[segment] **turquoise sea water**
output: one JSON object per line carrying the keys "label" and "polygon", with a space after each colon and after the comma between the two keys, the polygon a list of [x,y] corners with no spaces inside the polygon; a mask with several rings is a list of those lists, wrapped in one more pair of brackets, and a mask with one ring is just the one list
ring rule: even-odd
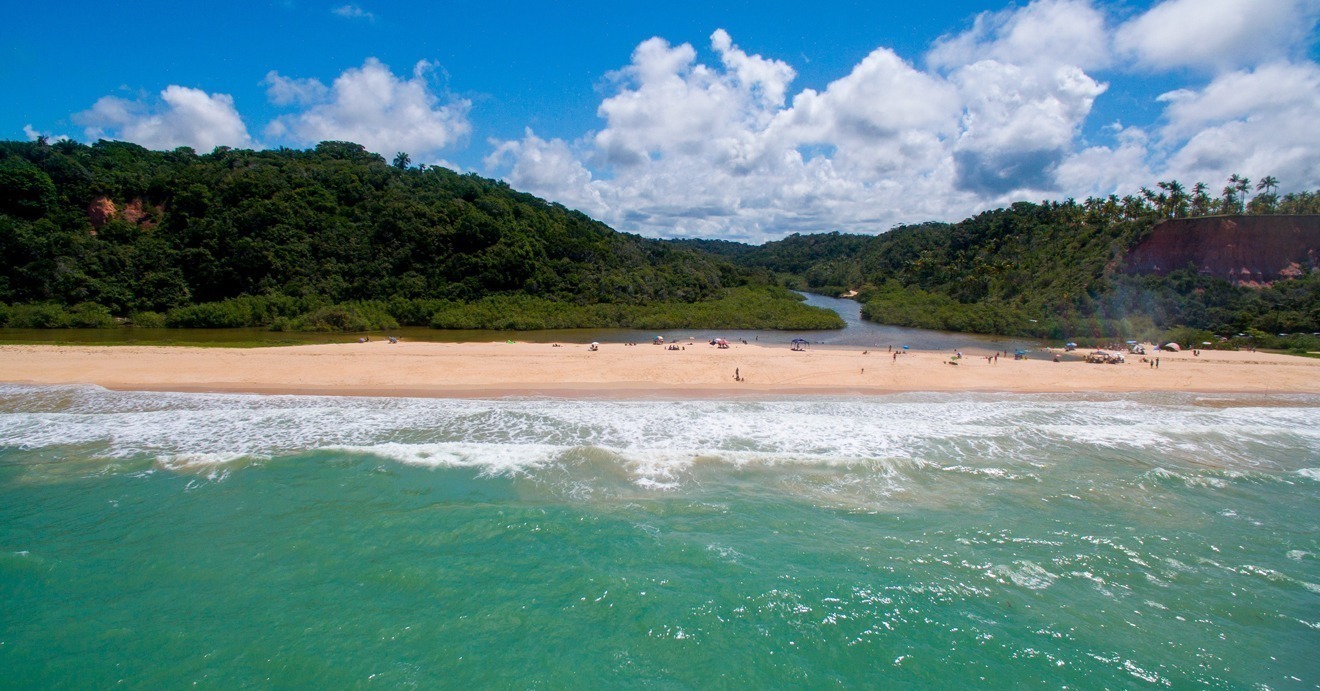
{"label": "turquoise sea water", "polygon": [[432,400],[121,393],[92,388],[3,386],[0,403],[0,687],[207,687],[845,687],[1316,688],[1320,673],[1320,397],[947,395],[696,401]]}

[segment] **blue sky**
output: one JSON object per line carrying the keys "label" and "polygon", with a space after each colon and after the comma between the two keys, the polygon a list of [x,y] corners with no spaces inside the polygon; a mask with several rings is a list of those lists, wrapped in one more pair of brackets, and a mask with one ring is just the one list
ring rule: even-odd
{"label": "blue sky", "polygon": [[1320,76],[1315,39],[1320,0],[1182,0],[893,3],[855,2],[482,3],[318,2],[138,3],[125,7],[75,2],[10,7],[0,34],[0,137],[122,138],[153,148],[310,146],[322,139],[351,139],[388,156],[407,150],[415,163],[438,163],[491,176],[598,217],[619,229],[656,236],[700,236],[757,241],[812,231],[882,232],[897,223],[958,218],[1015,200],[1132,192],[1159,179],[1206,180],[1216,192],[1229,173],[1280,177],[1285,190],[1320,188]]}

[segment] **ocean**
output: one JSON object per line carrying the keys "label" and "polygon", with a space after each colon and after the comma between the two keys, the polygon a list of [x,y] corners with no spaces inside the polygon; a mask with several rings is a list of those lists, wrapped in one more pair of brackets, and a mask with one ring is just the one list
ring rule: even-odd
{"label": "ocean", "polygon": [[2,386],[0,398],[0,688],[345,687],[648,688],[1005,688],[1317,688],[1320,669],[1320,396],[926,394],[709,400],[395,399],[112,392],[98,388]]}

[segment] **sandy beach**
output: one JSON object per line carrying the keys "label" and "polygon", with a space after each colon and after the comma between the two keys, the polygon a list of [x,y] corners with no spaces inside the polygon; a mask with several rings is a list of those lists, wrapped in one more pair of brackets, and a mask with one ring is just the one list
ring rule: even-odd
{"label": "sandy beach", "polygon": [[883,350],[819,346],[800,353],[781,347],[736,344],[727,349],[689,342],[682,351],[651,345],[604,344],[594,353],[584,344],[478,343],[373,342],[247,349],[117,346],[0,346],[0,382],[29,384],[92,384],[116,390],[441,397],[497,397],[519,395],[578,397],[669,397],[794,394],[877,394],[906,391],[959,391],[1056,393],[1170,391],[1218,393],[1320,393],[1320,360],[1276,354],[1244,352],[1161,353],[1158,370],[1132,355],[1125,365],[1090,364],[1073,359],[1053,363],[1051,352],[1034,351],[1026,361],[1014,361],[1010,355],[989,363],[983,353],[969,353],[956,366],[949,364],[951,352],[913,351],[895,356]]}

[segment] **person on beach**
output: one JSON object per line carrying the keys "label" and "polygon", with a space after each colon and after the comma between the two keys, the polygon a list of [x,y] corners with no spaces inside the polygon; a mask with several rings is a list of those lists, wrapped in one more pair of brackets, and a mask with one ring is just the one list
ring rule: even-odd
{"label": "person on beach", "polygon": [[741,381],[740,373],[740,369],[736,367],[735,372],[735,381]]}

